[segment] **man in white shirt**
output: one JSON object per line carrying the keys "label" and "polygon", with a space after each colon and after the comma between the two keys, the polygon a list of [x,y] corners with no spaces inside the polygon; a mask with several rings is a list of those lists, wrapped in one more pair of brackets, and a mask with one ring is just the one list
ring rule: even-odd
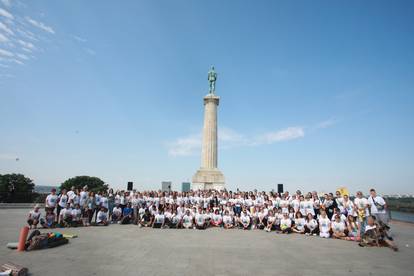
{"label": "man in white shirt", "polygon": [[375,189],[371,189],[370,192],[370,196],[368,199],[368,203],[370,207],[370,211],[371,215],[375,216],[378,221],[382,221],[384,223],[388,225],[388,221],[389,219],[386,210],[387,206],[385,200],[380,196],[378,196]]}

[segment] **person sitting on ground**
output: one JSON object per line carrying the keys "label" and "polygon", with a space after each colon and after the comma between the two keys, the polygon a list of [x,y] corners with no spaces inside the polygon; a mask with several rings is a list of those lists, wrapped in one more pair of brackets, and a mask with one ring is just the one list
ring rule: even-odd
{"label": "person sitting on ground", "polygon": [[27,222],[29,225],[30,229],[34,228],[35,229],[36,229],[39,222],[40,222],[40,218],[41,214],[40,212],[40,208],[39,204],[36,204],[34,207],[34,209],[30,211],[28,215]]}
{"label": "person sitting on ground", "polygon": [[226,229],[230,229],[234,227],[233,220],[233,219],[230,215],[229,211],[227,210],[225,210],[223,217],[223,227]]}
{"label": "person sitting on ground", "polygon": [[360,227],[358,221],[356,221],[354,216],[350,215],[348,215],[347,224],[348,235],[347,240],[358,241],[360,240]]}
{"label": "person sitting on ground", "polygon": [[118,202],[114,208],[113,207],[112,216],[112,221],[113,223],[117,223],[121,220],[122,216],[122,210]]}
{"label": "person sitting on ground", "polygon": [[201,209],[201,206],[195,216],[195,220],[196,228],[200,230],[203,230],[207,228],[208,221],[207,223],[205,211]]}
{"label": "person sitting on ground", "polygon": [[[297,212],[295,216],[294,225],[292,228],[292,231],[296,233],[303,234],[305,233],[305,227],[306,221],[303,217],[301,212]],[[309,216],[309,214],[313,217],[312,213],[308,213]]]}
{"label": "person sitting on ground", "polygon": [[123,224],[130,224],[133,219],[133,210],[131,206],[131,203],[128,203],[126,207],[123,210],[123,216],[120,223]]}
{"label": "person sitting on ground", "polygon": [[151,227],[153,222],[153,216],[151,214],[149,209],[147,208],[146,208],[144,213],[141,218],[140,223],[140,227]]}
{"label": "person sitting on ground", "polygon": [[79,203],[75,204],[75,209],[72,210],[72,226],[76,227],[81,226],[82,226],[82,221],[81,216],[82,218],[82,213],[80,207]]}
{"label": "person sitting on ground", "polygon": [[67,208],[63,208],[60,213],[60,219],[59,217],[60,226],[63,227],[70,227],[72,224],[72,208],[70,203],[68,203],[66,207]]}
{"label": "person sitting on ground", "polygon": [[99,226],[107,226],[108,224],[108,213],[105,207],[101,207],[97,214],[96,221],[96,225]]}
{"label": "person sitting on ground", "polygon": [[292,222],[290,218],[289,219],[289,215],[286,211],[283,215],[283,219],[280,220],[280,228],[282,233],[287,234],[291,233],[292,231],[292,227],[291,229],[292,223]]}
{"label": "person sitting on ground", "polygon": [[389,247],[395,251],[398,251],[398,247],[394,243],[392,240],[390,240],[387,234],[387,230],[389,229],[385,224],[377,222],[374,216],[370,215],[367,219],[367,224],[365,228],[365,232],[361,238],[360,246],[385,246]]}
{"label": "person sitting on ground", "polygon": [[41,223],[44,228],[55,228],[56,224],[56,216],[54,212],[50,209],[49,208],[45,216],[45,219],[41,219]]}
{"label": "person sitting on ground", "polygon": [[169,228],[180,228],[181,226],[181,217],[177,212],[174,208],[174,210],[172,212],[169,224]]}
{"label": "person sitting on ground", "polygon": [[249,227],[251,220],[251,219],[246,209],[243,209],[243,210],[240,216],[239,221],[240,226],[245,230],[249,230],[250,229]]}
{"label": "person sitting on ground", "polygon": [[164,212],[162,209],[158,211],[155,216],[154,219],[152,227],[155,228],[163,228],[165,223],[165,217]]}
{"label": "person sitting on ground", "polygon": [[319,233],[320,237],[325,238],[329,238],[330,236],[331,221],[330,220],[327,216],[326,212],[323,210],[321,210],[320,215],[318,220],[319,226]]}
{"label": "person sitting on ground", "polygon": [[311,213],[309,213],[306,218],[305,227],[305,235],[313,235],[315,236],[319,234],[319,231],[318,222],[316,221]]}
{"label": "person sitting on ground", "polygon": [[346,238],[345,229],[345,223],[341,221],[341,219],[339,215],[335,215],[335,220],[332,222],[331,227],[332,233],[332,237],[338,239],[344,239]]}
{"label": "person sitting on ground", "polygon": [[267,232],[272,232],[270,231],[275,230],[275,226],[276,216],[275,218],[274,214],[272,210],[269,210],[267,217],[267,224],[265,228],[266,233]]}
{"label": "person sitting on ground", "polygon": [[222,216],[223,215],[220,215],[219,211],[217,208],[214,212],[213,216],[212,214],[211,226],[215,227],[219,227],[221,226],[223,221]]}
{"label": "person sitting on ground", "polygon": [[193,228],[193,217],[190,212],[190,210],[186,210],[186,212],[184,216],[183,217],[182,224],[185,229],[189,229]]}

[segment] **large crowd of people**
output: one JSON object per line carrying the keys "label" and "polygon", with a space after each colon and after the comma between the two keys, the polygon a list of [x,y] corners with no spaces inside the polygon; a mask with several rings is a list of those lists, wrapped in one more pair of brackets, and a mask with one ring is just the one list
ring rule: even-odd
{"label": "large crowd of people", "polygon": [[104,191],[96,193],[88,191],[88,186],[78,190],[74,186],[70,191],[62,190],[58,195],[54,188],[46,198],[45,203],[45,214],[41,215],[40,206],[36,205],[29,213],[27,221],[31,229],[41,226],[45,228],[89,226],[106,226],[113,223],[120,224],[135,224],[141,227],[185,229],[205,229],[211,227],[219,227],[226,229],[263,230],[267,232],[286,234],[294,233],[303,235],[346,240],[359,242],[360,246],[372,245],[376,246],[383,245],[398,250],[389,234],[387,207],[385,200],[372,188],[368,197],[364,197],[362,192],[358,191],[353,199],[339,191],[332,193],[320,195],[316,192],[303,193],[299,190],[292,194],[285,192],[281,194],[274,192],[260,192],[256,191],[244,192],[219,191],[211,190],[183,192],[140,191]]}

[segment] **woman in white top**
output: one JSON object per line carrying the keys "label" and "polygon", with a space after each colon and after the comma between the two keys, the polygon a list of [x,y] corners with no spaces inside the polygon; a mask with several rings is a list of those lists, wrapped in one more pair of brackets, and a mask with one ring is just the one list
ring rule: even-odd
{"label": "woman in white top", "polygon": [[331,222],[327,216],[326,212],[323,210],[321,210],[319,220],[318,218],[319,228],[319,232],[320,237],[325,238],[329,238],[330,236],[330,234]]}
{"label": "woman in white top", "polygon": [[57,203],[58,197],[56,194],[56,190],[54,187],[51,191],[51,194],[48,195],[45,200],[45,209],[51,209],[53,212],[55,208]]}
{"label": "woman in white top", "polygon": [[226,229],[230,229],[234,227],[233,220],[232,216],[230,215],[228,210],[226,210],[224,211],[223,220],[223,227]]}
{"label": "woman in white top", "polygon": [[319,234],[319,229],[317,221],[316,221],[312,215],[313,214],[308,214],[306,218],[305,227],[305,234],[308,235],[313,235],[315,236]]}
{"label": "woman in white top", "polygon": [[185,216],[184,214],[182,221],[182,224],[185,229],[189,229],[193,228],[193,217],[190,212],[190,210],[186,210]]}
{"label": "woman in white top", "polygon": [[332,233],[332,237],[338,239],[344,239],[346,238],[345,229],[345,224],[341,219],[339,215],[335,215],[335,219],[332,223],[331,225]]}
{"label": "woman in white top", "polygon": [[222,221],[223,221],[222,217],[219,213],[219,211],[217,208],[214,212],[214,214],[212,216],[211,222],[211,226],[216,227],[220,227],[222,225]]}
{"label": "woman in white top", "polygon": [[[294,225],[292,229],[292,231],[296,233],[303,234],[305,233],[305,226],[306,222],[301,213],[302,212],[297,212],[295,216]],[[309,214],[311,215],[310,212]]]}
{"label": "woman in white top", "polygon": [[30,211],[27,219],[27,223],[29,224],[31,230],[33,226],[33,228],[36,229],[38,224],[39,223],[41,214],[39,208],[40,210],[40,208],[39,204],[36,204],[33,210]]}
{"label": "woman in white top", "polygon": [[267,224],[265,228],[265,231],[270,232],[275,229],[275,225],[276,217],[275,217],[273,212],[271,209],[268,213],[267,220]]}
{"label": "woman in white top", "polygon": [[291,229],[292,223],[292,222],[290,218],[288,213],[284,213],[283,215],[283,219],[280,220],[280,228],[283,234],[288,234],[292,232],[292,227]]}

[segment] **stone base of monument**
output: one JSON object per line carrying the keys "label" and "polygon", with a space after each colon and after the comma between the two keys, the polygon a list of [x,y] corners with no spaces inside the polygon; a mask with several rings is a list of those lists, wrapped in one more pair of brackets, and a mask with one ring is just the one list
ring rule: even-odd
{"label": "stone base of monument", "polygon": [[224,190],[225,183],[225,179],[223,174],[220,170],[216,169],[206,169],[200,168],[193,177],[192,182],[192,189],[195,190],[213,189],[218,190]]}

